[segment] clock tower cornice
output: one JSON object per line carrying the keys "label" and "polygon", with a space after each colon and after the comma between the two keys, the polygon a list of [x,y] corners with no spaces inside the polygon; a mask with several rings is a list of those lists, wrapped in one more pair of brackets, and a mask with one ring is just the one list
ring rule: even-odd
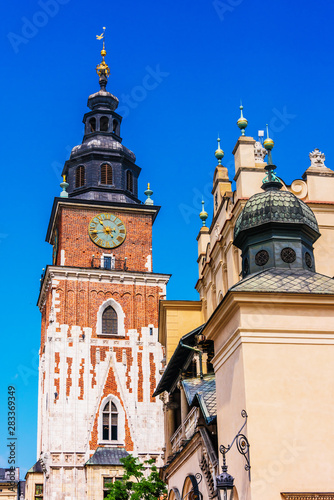
{"label": "clock tower cornice", "polygon": [[137,205],[129,203],[113,202],[106,202],[98,200],[90,200],[74,198],[64,198],[56,197],[54,200],[46,236],[46,242],[53,244],[52,243],[52,238],[58,216],[62,207],[68,207],[81,209],[86,208],[92,209],[95,208],[99,211],[107,211],[109,212],[113,210],[122,211],[136,214],[141,213],[152,216],[153,224],[160,210],[161,206],[148,205],[140,204],[142,205]]}
{"label": "clock tower cornice", "polygon": [[168,284],[171,274],[166,274],[149,272],[108,270],[91,268],[85,268],[65,266],[55,266],[47,265],[41,285],[37,306],[41,309],[44,305],[46,296],[53,279],[60,280],[77,280],[101,283],[108,283],[128,285],[134,285],[157,286],[164,287]]}

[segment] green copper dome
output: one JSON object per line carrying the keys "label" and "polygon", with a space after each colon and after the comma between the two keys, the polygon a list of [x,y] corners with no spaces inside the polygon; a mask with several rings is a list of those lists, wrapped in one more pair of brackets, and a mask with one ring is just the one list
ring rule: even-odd
{"label": "green copper dome", "polygon": [[250,229],[259,227],[272,222],[277,223],[306,225],[319,235],[319,228],[314,214],[310,208],[302,201],[289,191],[271,190],[253,195],[246,203],[244,208],[237,220],[234,231],[234,239],[238,240],[241,233]]}

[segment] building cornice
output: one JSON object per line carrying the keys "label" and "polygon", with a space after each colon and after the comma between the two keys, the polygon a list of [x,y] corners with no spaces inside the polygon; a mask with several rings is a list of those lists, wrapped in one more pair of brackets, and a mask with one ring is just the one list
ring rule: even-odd
{"label": "building cornice", "polygon": [[100,283],[131,285],[160,286],[166,286],[171,276],[170,274],[165,274],[144,272],[126,271],[110,270],[90,268],[69,267],[63,266],[47,266],[41,288],[37,304],[40,309],[43,307],[47,292],[53,280],[69,280],[86,281]]}

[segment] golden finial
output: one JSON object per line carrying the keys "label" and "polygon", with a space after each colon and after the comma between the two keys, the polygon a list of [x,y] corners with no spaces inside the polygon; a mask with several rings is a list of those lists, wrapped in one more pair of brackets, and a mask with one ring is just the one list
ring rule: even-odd
{"label": "golden finial", "polygon": [[106,28],[104,27],[103,26],[103,31],[101,35],[96,35],[97,40],[103,40],[103,47],[101,51],[102,60],[100,64],[97,65],[96,70],[97,74],[99,75],[100,79],[101,88],[105,88],[106,84],[106,80],[109,76],[110,74],[110,70],[106,62],[105,61],[105,57],[107,53],[105,49],[105,32]]}
{"label": "golden finial", "polygon": [[66,180],[66,175],[61,176],[63,177],[63,181],[65,184]]}

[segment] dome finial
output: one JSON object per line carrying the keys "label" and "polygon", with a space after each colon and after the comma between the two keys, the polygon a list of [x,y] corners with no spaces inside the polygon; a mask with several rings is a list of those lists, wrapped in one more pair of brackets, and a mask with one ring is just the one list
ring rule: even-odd
{"label": "dome finial", "polygon": [[281,180],[273,173],[276,168],[272,161],[272,156],[271,151],[274,146],[274,142],[269,136],[269,128],[267,123],[266,125],[267,137],[264,141],[263,146],[267,150],[268,154],[268,162],[266,166],[265,165],[265,169],[268,173],[267,176],[263,180],[262,189],[266,190],[271,189],[281,189],[283,186]]}
{"label": "dome finial", "polygon": [[200,219],[202,220],[203,226],[204,228],[206,225],[206,221],[208,217],[208,213],[205,211],[204,204],[204,200],[202,200],[202,210],[199,215]]}
{"label": "dome finial", "polygon": [[101,90],[105,90],[107,84],[107,80],[110,74],[110,70],[106,62],[105,61],[106,52],[105,47],[105,40],[104,42],[106,28],[104,27],[103,26],[103,31],[101,35],[96,35],[97,40],[103,40],[103,47],[101,51],[102,60],[100,64],[97,65],[96,70],[96,71],[100,78],[99,79]]}
{"label": "dome finial", "polygon": [[218,145],[217,150],[215,152],[215,157],[216,157],[218,161],[218,165],[221,165],[221,160],[222,160],[224,156],[224,152],[221,148],[220,146],[220,142],[219,133],[218,135],[217,141]]}
{"label": "dome finial", "polygon": [[150,187],[150,183],[147,184],[147,188],[144,192],[144,193],[147,197],[147,198],[144,203],[146,205],[154,205],[154,201],[151,198],[151,194],[152,196],[153,192]]}
{"label": "dome finial", "polygon": [[272,150],[274,146],[274,142],[269,136],[269,129],[268,124],[266,124],[267,136],[263,143],[264,148],[267,150],[268,154],[268,165],[270,164],[274,164],[272,162],[272,157],[271,150]]}
{"label": "dome finial", "polygon": [[241,115],[237,122],[237,124],[239,128],[241,131],[241,135],[244,136],[245,134],[245,130],[248,124],[248,120],[243,116],[243,106],[241,100],[240,102],[240,111]]}
{"label": "dome finial", "polygon": [[60,187],[62,187],[62,192],[60,193],[60,197],[68,198],[67,187],[68,189],[69,185],[66,181],[66,177],[67,176],[63,175],[63,181],[64,182],[60,183]]}

